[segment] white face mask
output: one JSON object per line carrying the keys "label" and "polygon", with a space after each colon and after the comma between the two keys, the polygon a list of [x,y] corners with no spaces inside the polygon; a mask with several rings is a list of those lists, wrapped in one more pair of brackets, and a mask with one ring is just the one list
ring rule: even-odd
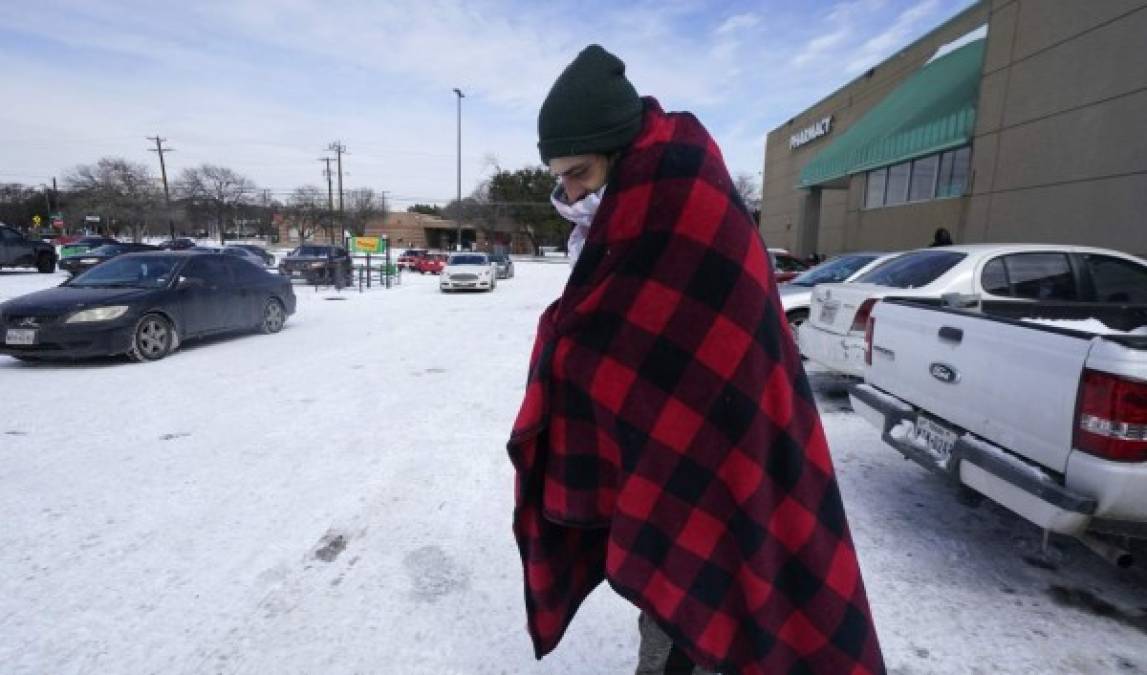
{"label": "white face mask", "polygon": [[581,253],[588,235],[588,231],[600,204],[606,189],[605,184],[595,192],[586,194],[583,198],[572,204],[564,202],[564,192],[559,184],[551,194],[551,202],[560,214],[575,225],[569,237],[567,247],[571,264],[571,271]]}

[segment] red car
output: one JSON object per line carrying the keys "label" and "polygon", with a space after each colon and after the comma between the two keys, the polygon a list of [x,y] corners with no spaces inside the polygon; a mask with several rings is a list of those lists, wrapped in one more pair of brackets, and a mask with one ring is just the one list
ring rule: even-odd
{"label": "red car", "polygon": [[798,258],[783,250],[769,249],[769,257],[773,260],[774,275],[777,283],[786,283],[808,269],[808,265]]}
{"label": "red car", "polygon": [[443,254],[438,254],[426,253],[417,259],[412,268],[422,274],[440,274],[445,266],[447,259],[447,255]]}
{"label": "red car", "polygon": [[415,270],[417,261],[427,254],[427,249],[405,249],[398,257],[396,263],[399,268],[404,267],[410,270]]}

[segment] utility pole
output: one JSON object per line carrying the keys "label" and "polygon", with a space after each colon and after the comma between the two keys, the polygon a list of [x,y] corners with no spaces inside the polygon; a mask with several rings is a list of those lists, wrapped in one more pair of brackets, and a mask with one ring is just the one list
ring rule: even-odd
{"label": "utility pole", "polygon": [[[345,234],[346,229],[345,222],[342,159],[342,155],[347,152],[346,146],[339,141],[336,141],[328,146],[328,150],[336,153],[338,178],[338,202],[339,222],[340,230]],[[343,240],[344,247],[346,242]]]}
{"label": "utility pole", "polygon": [[170,152],[175,150],[172,148],[164,148],[163,144],[167,140],[160,138],[158,134],[154,137],[147,137],[147,139],[155,142],[156,148],[148,150],[156,152],[159,157],[161,168],[161,175],[163,184],[165,200],[165,208],[169,223],[169,233],[171,241],[175,239],[175,232],[173,219],[171,214],[171,210],[169,188],[166,174],[164,152]]}
{"label": "utility pole", "polygon": [[453,91],[457,96],[457,193],[456,201],[457,217],[456,221],[457,225],[457,243],[456,250],[461,251],[462,247],[461,198],[461,101],[464,96],[460,89],[454,87]]}
{"label": "utility pole", "polygon": [[[60,235],[66,234],[66,226],[64,222],[57,185],[57,180],[55,176],[52,177],[52,195],[55,205],[56,212],[60,214]],[[53,221],[53,227],[55,227],[55,223]],[[50,213],[48,217],[52,217]]]}
{"label": "utility pole", "polygon": [[261,204],[263,208],[262,218],[266,218],[266,229],[265,231],[268,242],[271,240],[270,231],[273,224],[270,209],[270,190],[265,188],[262,191],[262,195]]}
{"label": "utility pole", "polygon": [[333,203],[333,196],[332,173],[330,164],[335,158],[327,157],[323,157],[318,160],[325,163],[324,174],[328,183],[328,237],[332,245],[334,244],[333,229],[329,226],[329,222],[333,215],[334,208]]}

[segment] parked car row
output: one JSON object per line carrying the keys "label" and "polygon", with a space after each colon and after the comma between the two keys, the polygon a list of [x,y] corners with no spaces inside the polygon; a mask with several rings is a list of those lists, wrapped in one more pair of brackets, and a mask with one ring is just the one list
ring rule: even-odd
{"label": "parked car row", "polygon": [[874,425],[885,443],[955,486],[966,504],[989,498],[1046,531],[1074,537],[1103,557],[1124,567],[1132,562],[1130,539],[1147,539],[1147,308],[1147,261],[1118,251],[1065,245],[983,245],[938,247],[895,254],[855,254],[870,261],[842,257],[811,270],[802,283],[839,276],[836,283],[813,284],[811,288],[781,287],[782,298],[810,293],[804,321],[792,320],[802,355],[832,372],[862,380],[849,388],[853,409]]}
{"label": "parked car row", "polygon": [[800,328],[798,338],[802,355],[845,376],[862,377],[864,372],[864,330],[874,306],[883,296],[937,298],[947,294],[975,295],[990,300],[1024,303],[1045,300],[1068,302],[1126,302],[1132,295],[1125,284],[1115,284],[1107,279],[1147,275],[1143,260],[1115,251],[1069,246],[984,244],[923,249],[900,254],[845,283],[817,285],[812,293],[808,319]]}
{"label": "parked car row", "polygon": [[[441,274],[447,264],[451,254],[432,252],[426,249],[413,248],[402,251],[397,258],[397,266],[424,274]],[[490,263],[496,266],[497,278],[502,279],[514,278],[514,263],[508,254],[499,252],[494,253],[468,252],[464,254],[484,255],[488,257]]]}
{"label": "parked car row", "polygon": [[880,252],[858,252],[838,256],[806,271],[778,287],[780,298],[787,321],[795,337],[799,332],[799,328],[807,321],[813,288],[819,284],[849,282],[895,256],[896,254]]}
{"label": "parked car row", "polygon": [[145,244],[116,242],[100,246],[64,257],[58,263],[59,268],[74,276],[88,270],[117,256],[127,253],[161,250],[154,246]]}

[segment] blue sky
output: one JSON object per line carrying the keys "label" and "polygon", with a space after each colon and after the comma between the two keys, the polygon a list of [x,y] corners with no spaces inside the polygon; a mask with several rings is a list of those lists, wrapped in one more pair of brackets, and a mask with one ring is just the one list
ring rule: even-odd
{"label": "blue sky", "polygon": [[454,86],[463,90],[462,193],[468,193],[498,166],[512,170],[536,162],[536,111],[553,80],[582,47],[596,41],[622,58],[639,93],[656,96],[666,109],[693,111],[717,138],[732,172],[759,176],[767,132],[972,3],[968,0],[889,0],[722,2],[517,2],[430,0],[404,2],[211,0],[181,3],[1,0],[0,9],[0,85],[6,103],[0,107],[0,182],[45,183],[76,165],[110,155],[155,164],[144,137],[159,134],[170,140],[169,174],[206,161],[231,167],[282,198],[298,185],[323,183],[319,158],[336,138],[347,145],[345,186],[386,190],[396,210],[417,202],[444,202],[455,195],[456,129]]}

